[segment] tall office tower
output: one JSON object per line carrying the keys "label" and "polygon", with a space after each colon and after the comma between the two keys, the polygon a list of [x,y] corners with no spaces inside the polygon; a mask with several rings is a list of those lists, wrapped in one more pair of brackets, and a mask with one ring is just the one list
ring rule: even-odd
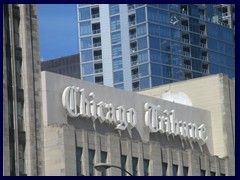
{"label": "tall office tower", "polygon": [[40,70],[39,44],[38,25],[37,5],[27,4],[29,5],[17,4],[4,4],[3,7],[4,14],[3,21],[3,113],[4,149],[3,155],[4,161],[3,173],[5,176],[12,175],[41,175],[44,164],[42,160],[43,156],[42,137],[41,105]]}
{"label": "tall office tower", "polygon": [[79,53],[76,54],[53,59],[44,61],[41,62],[41,71],[48,71],[64,75],[80,79],[80,68]]}
{"label": "tall office tower", "polygon": [[234,19],[235,5],[199,4],[78,4],[79,40],[81,63],[81,78],[85,80],[127,90],[136,90],[173,82],[204,76],[209,74],[224,73],[231,77],[235,77],[235,52],[234,27],[235,21]]}

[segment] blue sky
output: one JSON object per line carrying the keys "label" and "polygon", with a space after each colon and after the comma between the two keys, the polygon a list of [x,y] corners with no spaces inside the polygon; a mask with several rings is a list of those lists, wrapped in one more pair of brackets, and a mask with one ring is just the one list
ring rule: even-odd
{"label": "blue sky", "polygon": [[78,53],[78,44],[77,15],[76,4],[38,4],[39,25],[40,47],[40,59],[46,60],[56,58],[73,54]]}

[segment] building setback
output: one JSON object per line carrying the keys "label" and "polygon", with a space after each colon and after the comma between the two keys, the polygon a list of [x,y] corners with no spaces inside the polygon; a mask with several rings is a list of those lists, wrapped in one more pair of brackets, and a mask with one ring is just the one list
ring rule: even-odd
{"label": "building setback", "polygon": [[64,75],[80,79],[80,63],[79,54],[73,54],[75,55],[71,55],[58,58],[44,61],[41,62],[41,71],[48,71]]}
{"label": "building setback", "polygon": [[78,19],[79,41],[81,64],[81,79],[88,81],[103,84],[112,87],[128,90],[137,90],[156,86],[173,82],[205,76],[211,74],[224,73],[231,77],[235,77],[235,5],[229,4],[77,4]]}
{"label": "building setback", "polygon": [[229,78],[224,74],[218,74],[186,81],[173,83],[139,91],[138,93],[149,96],[154,97],[160,97],[162,93],[169,92],[185,92],[189,96],[192,101],[193,106],[199,108],[208,109],[211,113],[211,118],[213,129],[213,144],[214,154],[220,157],[224,157],[228,156],[231,160],[231,165],[235,166],[235,79]]}
{"label": "building setback", "polygon": [[4,4],[3,7],[4,14],[3,21],[3,98],[3,126],[4,136],[3,155],[4,159],[3,174],[9,176],[20,175],[43,175],[43,158],[42,139],[43,133],[41,107],[41,86],[40,69],[39,46],[37,5],[27,4],[29,5],[9,4]]}

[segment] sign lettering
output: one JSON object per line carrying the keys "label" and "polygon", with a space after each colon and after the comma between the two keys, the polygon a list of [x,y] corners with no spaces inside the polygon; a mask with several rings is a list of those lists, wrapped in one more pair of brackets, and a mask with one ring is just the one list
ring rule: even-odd
{"label": "sign lettering", "polygon": [[[87,95],[85,94],[85,90],[78,87],[72,86],[67,86],[63,92],[62,97],[62,102],[63,106],[71,117],[81,117],[90,118],[94,121],[97,119],[102,123],[114,124],[117,127],[114,129],[123,130],[128,129],[130,130],[137,125],[137,113],[135,109],[131,108],[127,109],[122,105],[116,107],[111,103],[99,102],[95,102],[95,94],[92,92]],[[180,136],[181,139],[187,139],[196,142],[196,141],[202,145],[207,142],[206,128],[204,123],[198,126],[194,123],[190,123],[183,121],[178,121],[175,115],[175,110],[161,110],[159,105],[155,105],[148,102],[144,104],[145,115],[145,119],[144,117],[146,127],[150,133],[155,133],[160,132],[161,134],[165,133],[167,136],[171,135],[176,136]]]}

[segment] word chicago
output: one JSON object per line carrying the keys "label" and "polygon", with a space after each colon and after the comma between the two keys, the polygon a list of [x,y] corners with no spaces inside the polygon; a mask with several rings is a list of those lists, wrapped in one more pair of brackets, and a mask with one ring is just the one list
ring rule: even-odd
{"label": "word chicago", "polygon": [[[80,117],[91,118],[94,122],[97,118],[101,123],[105,122],[116,125],[116,129],[120,130],[131,129],[137,125],[137,111],[133,108],[126,109],[125,107],[121,105],[116,107],[111,103],[106,103],[102,101],[97,103],[94,99],[95,95],[93,92],[89,93],[86,97],[85,90],[75,86],[67,86],[63,92],[62,97],[62,102],[63,106],[71,117]],[[167,135],[171,135],[175,136],[179,135],[181,139],[182,138],[187,139],[191,141],[196,141],[202,144],[206,143],[207,138],[206,133],[206,128],[204,124],[202,124],[199,126],[193,123],[188,123],[184,121],[178,121],[175,116],[175,110],[164,110],[160,112],[160,107],[148,102],[144,104],[145,116],[145,123],[146,127],[150,133],[155,133],[157,132],[164,133]]]}
{"label": "word chicago", "polygon": [[92,92],[89,94],[87,99],[85,95],[85,90],[78,87],[73,86],[69,86],[65,88],[65,89],[62,96],[62,100],[63,106],[68,112],[71,117],[78,117],[78,116],[91,118],[93,120],[99,119],[101,123],[105,122],[109,123],[114,124],[116,125],[116,129],[123,130],[127,128],[131,129],[136,126],[137,120],[137,115],[136,111],[132,108],[125,110],[127,109],[123,106],[114,107],[114,105],[110,103],[109,104],[102,101],[98,103],[97,104],[94,100],[95,94]]}

